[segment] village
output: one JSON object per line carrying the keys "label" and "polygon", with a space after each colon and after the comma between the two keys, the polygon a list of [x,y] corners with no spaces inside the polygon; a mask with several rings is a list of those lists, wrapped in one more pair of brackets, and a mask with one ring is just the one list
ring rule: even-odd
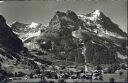
{"label": "village", "polygon": [[119,66],[111,65],[111,67],[104,69],[103,70],[101,66],[96,66],[96,68],[94,69],[92,69],[85,65],[86,66],[70,66],[58,65],[60,66],[43,65],[41,70],[34,70],[34,72],[29,75],[27,75],[23,73],[20,72],[16,73],[14,77],[2,78],[6,80],[2,80],[1,83],[5,82],[14,83],[24,83],[22,82],[29,83],[77,83],[94,82],[92,81],[97,82],[114,82],[118,81],[119,82],[123,82],[121,81],[126,82],[127,80],[127,74],[128,68],[126,64],[122,64]]}

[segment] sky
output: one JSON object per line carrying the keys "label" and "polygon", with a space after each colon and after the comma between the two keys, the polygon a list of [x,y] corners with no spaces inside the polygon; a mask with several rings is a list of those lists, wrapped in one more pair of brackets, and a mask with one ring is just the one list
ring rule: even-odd
{"label": "sky", "polygon": [[110,17],[110,18],[114,23],[118,24],[121,29],[126,32],[127,32],[127,0],[120,0],[116,1],[108,0],[99,0],[101,1],[96,0],[90,1],[92,0],[66,0],[68,1],[61,0],[63,1],[56,0],[58,1],[52,0],[37,1],[39,0],[35,1],[0,1],[0,15],[3,15],[5,17],[8,24],[12,24],[13,22],[18,21],[24,23],[30,23],[32,22],[41,23],[45,25],[49,25],[48,24],[50,20],[54,15],[56,11],[61,11],[72,10],[77,14],[86,14],[91,12],[97,9],[103,12],[106,16]]}

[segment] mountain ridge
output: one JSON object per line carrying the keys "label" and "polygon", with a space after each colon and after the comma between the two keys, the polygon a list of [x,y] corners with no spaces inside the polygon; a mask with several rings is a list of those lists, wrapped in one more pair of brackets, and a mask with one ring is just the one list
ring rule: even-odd
{"label": "mountain ridge", "polygon": [[[53,17],[50,21],[48,26],[43,29],[43,32],[34,39],[34,41],[39,43],[39,46],[38,44],[34,44],[34,45],[38,46],[38,48],[44,44],[40,41],[44,42],[45,41],[49,42],[54,43],[54,44],[51,49],[55,51],[56,49],[57,53],[57,56],[61,55],[61,51],[66,50],[63,52],[68,52],[68,51],[63,44],[64,43],[67,45],[65,46],[69,48],[69,50],[76,48],[77,45],[75,41],[81,45],[83,45],[79,42],[84,42],[84,47],[81,47],[81,49],[85,47],[90,41],[94,42],[90,44],[92,44],[92,46],[95,42],[96,46],[102,45],[103,48],[109,52],[110,51],[114,52],[113,56],[116,58],[117,56],[116,57],[118,51],[122,54],[126,56],[127,56],[127,50],[124,46],[126,45],[127,47],[126,41],[127,43],[127,34],[120,29],[117,24],[113,23],[110,19],[109,17],[105,16],[103,12],[99,10],[95,10],[92,12],[88,14],[84,15],[77,15],[74,11],[70,10],[65,11],[67,12],[63,12],[57,11]],[[111,48],[115,50],[113,51],[108,49],[110,49]],[[80,53],[80,56],[83,56],[83,54]],[[112,54],[108,54],[110,58],[111,55]],[[124,51],[126,53],[124,53],[120,51]],[[86,54],[84,54],[84,57],[85,57]],[[107,47],[108,48],[105,48],[103,47]],[[69,52],[70,53],[72,51],[69,51]],[[33,43],[31,41],[32,45]],[[91,47],[87,48],[90,49],[90,48]],[[46,50],[43,48],[42,48],[42,49]],[[73,54],[74,58],[76,55],[74,56]],[[65,57],[64,54],[63,56]],[[40,42],[38,42],[39,40]],[[63,43],[61,43],[62,41]],[[60,46],[61,44],[62,46]],[[59,48],[61,47],[61,49]],[[82,53],[84,53],[83,51]],[[94,53],[96,53],[95,51]],[[100,50],[99,51],[100,53]]]}

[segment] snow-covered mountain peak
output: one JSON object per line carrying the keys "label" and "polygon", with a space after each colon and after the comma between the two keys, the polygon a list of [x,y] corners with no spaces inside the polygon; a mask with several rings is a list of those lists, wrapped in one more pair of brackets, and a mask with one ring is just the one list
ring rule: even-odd
{"label": "snow-covered mountain peak", "polygon": [[78,15],[78,17],[86,21],[87,19],[93,21],[97,20],[98,18],[99,20],[99,16],[100,17],[102,12],[99,10],[94,10],[94,12],[87,14],[82,14]]}
{"label": "snow-covered mountain peak", "polygon": [[101,10],[95,10],[93,13],[93,17],[97,18],[98,17],[99,17],[101,12],[99,11]]}
{"label": "snow-covered mountain peak", "polygon": [[31,28],[36,28],[38,25],[38,23],[33,22],[28,26]]}

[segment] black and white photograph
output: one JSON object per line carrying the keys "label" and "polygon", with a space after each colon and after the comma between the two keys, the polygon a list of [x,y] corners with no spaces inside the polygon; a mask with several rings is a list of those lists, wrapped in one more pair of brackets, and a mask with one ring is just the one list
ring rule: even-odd
{"label": "black and white photograph", "polygon": [[127,0],[0,0],[0,83],[91,83],[95,82],[96,83],[128,83],[128,30],[127,17],[128,19],[127,12]]}

